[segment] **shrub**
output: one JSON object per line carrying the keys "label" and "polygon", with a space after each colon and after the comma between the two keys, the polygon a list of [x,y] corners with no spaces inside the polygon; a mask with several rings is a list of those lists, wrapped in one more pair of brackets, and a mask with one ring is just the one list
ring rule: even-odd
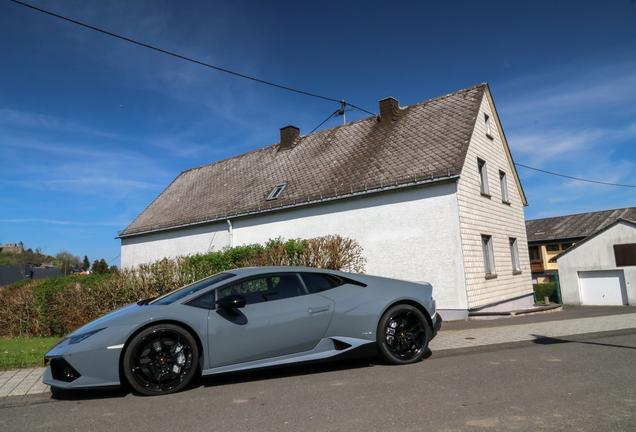
{"label": "shrub", "polygon": [[550,283],[543,283],[533,284],[535,295],[537,302],[541,303],[544,301],[544,297],[548,295],[550,302],[558,303],[558,296],[555,281]]}
{"label": "shrub", "polygon": [[327,236],[307,240],[295,239],[285,241],[281,238],[270,240],[264,246],[256,244],[236,247],[208,253],[162,260],[141,265],[133,269],[122,269],[115,273],[83,275],[72,275],[44,280],[26,280],[0,290],[0,337],[35,336],[53,336],[65,334],[104,314],[124,305],[146,298],[157,296],[216,273],[246,266],[297,265],[320,268],[358,272],[363,272],[366,261],[362,256],[362,249],[356,241],[338,236]]}

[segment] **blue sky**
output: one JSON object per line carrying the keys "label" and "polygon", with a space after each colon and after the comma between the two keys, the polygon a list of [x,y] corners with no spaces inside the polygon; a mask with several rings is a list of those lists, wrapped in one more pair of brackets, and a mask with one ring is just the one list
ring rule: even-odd
{"label": "blue sky", "polygon": [[[30,4],[107,31],[236,72],[335,99],[342,99],[369,111],[378,112],[378,100],[391,95],[405,106],[488,81],[516,163],[571,176],[613,183],[636,185],[636,2],[629,0],[581,1],[486,2],[460,1],[339,2],[143,0],[130,1],[24,0]],[[119,264],[120,242],[114,238],[182,171],[278,142],[279,128],[292,124],[307,134],[339,107],[336,103],[280,90],[177,59],[52,17],[7,0],[0,0],[0,243],[20,242],[54,256],[62,247],[74,254]],[[524,209],[527,219],[636,206],[636,189],[597,185],[544,174],[519,167],[518,171],[530,205]],[[347,112],[347,121],[366,117],[365,112]],[[342,119],[330,119],[323,127],[336,126]]]}

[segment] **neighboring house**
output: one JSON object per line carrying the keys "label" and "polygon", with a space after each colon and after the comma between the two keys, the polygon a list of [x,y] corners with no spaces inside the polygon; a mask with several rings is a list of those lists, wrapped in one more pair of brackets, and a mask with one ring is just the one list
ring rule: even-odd
{"label": "neighboring house", "polygon": [[120,234],[122,268],[130,267],[164,258],[202,253],[230,246],[264,242],[273,238],[307,238],[335,234],[358,240],[367,261],[366,272],[370,274],[432,283],[438,308],[445,320],[466,318],[472,310],[507,310],[533,306],[533,300],[523,208],[527,203],[487,83],[403,108],[394,98],[381,99],[379,115],[302,136],[298,128],[290,126],[281,129],[281,142],[224,160],[184,171]]}
{"label": "neighboring house", "polygon": [[63,271],[58,268],[47,268],[27,265],[0,265],[0,288],[10,285],[24,279],[46,279],[54,277],[59,277],[63,276]]}
{"label": "neighboring house", "polygon": [[636,207],[578,214],[540,219],[526,221],[526,230],[528,237],[528,243],[533,283],[555,282],[555,274],[558,268],[558,264],[554,258],[580,241],[609,225],[621,218],[632,220],[636,220]]}
{"label": "neighboring house", "polygon": [[636,305],[636,222],[623,219],[618,219],[555,257],[559,267],[559,275],[562,299],[564,303],[579,305]]}

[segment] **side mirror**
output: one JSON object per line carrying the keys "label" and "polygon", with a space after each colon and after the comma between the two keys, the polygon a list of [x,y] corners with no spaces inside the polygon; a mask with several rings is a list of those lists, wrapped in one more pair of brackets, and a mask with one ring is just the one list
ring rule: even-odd
{"label": "side mirror", "polygon": [[241,295],[230,295],[222,298],[216,301],[216,304],[220,307],[224,309],[243,308],[246,304],[246,300],[245,296]]}

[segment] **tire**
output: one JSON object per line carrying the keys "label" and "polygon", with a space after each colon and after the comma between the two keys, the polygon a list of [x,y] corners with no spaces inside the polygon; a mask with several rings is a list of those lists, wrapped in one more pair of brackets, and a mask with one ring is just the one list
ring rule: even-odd
{"label": "tire", "polygon": [[379,322],[377,330],[377,341],[380,358],[392,364],[402,365],[414,363],[420,360],[424,355],[431,337],[432,331],[423,313],[413,306],[400,304],[391,308],[385,312]]}
{"label": "tire", "polygon": [[191,334],[180,326],[169,324],[159,324],[145,329],[134,337],[128,345],[124,353],[123,364],[124,375],[134,390],[145,395],[157,395],[174,393],[185,387],[197,373],[198,369],[199,355],[197,343]]}

